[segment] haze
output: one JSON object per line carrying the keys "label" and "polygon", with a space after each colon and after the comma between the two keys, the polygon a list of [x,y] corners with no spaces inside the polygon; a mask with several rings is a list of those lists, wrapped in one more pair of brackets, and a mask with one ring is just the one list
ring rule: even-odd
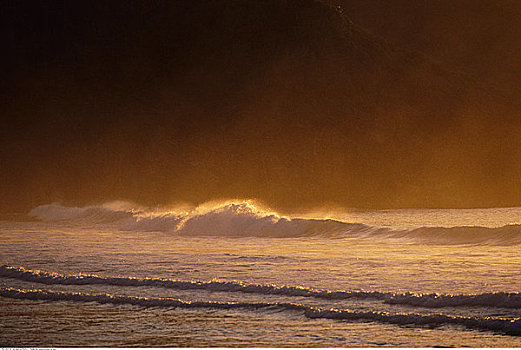
{"label": "haze", "polygon": [[521,206],[521,106],[519,98],[521,91],[521,3],[506,0],[446,1],[417,2],[393,0],[389,1],[237,0],[178,0],[174,1],[24,1],[2,2],[0,14],[2,49],[0,156],[0,209],[4,212],[26,211],[38,205],[54,202],[82,205],[120,199],[147,205],[167,205],[181,202],[198,203],[225,198],[252,198],[283,211],[328,206],[367,208],[442,207],[447,208]]}

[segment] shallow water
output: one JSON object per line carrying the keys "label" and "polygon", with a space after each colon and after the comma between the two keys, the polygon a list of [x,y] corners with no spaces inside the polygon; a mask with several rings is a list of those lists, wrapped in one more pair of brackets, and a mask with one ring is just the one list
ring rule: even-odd
{"label": "shallow water", "polygon": [[[519,254],[521,231],[515,224],[521,213],[519,208],[465,210],[357,212],[329,215],[334,221],[297,221],[248,206],[231,207],[227,205],[186,213],[121,209],[108,206],[93,208],[67,208],[58,206],[39,208],[32,219],[0,222],[0,346],[294,346],[319,347],[424,346],[521,347],[521,258]],[[469,225],[474,215],[479,225]],[[451,216],[458,225],[448,226]],[[324,219],[315,213],[313,219]]]}

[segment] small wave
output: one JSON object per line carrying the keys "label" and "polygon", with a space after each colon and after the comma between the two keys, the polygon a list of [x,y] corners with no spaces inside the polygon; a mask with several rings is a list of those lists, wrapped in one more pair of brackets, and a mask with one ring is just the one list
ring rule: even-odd
{"label": "small wave", "polygon": [[0,277],[16,279],[24,281],[49,285],[106,285],[134,287],[144,286],[180,290],[204,290],[218,292],[237,292],[255,294],[309,297],[334,300],[351,299],[376,299],[388,304],[406,305],[429,308],[460,307],[477,306],[475,307],[521,308],[521,293],[510,293],[500,292],[469,295],[423,294],[383,292],[377,291],[334,291],[309,288],[298,286],[280,286],[269,284],[250,284],[238,281],[183,281],[155,278],[115,277],[103,277],[95,275],[67,275],[31,270],[20,267],[0,266]]}
{"label": "small wave", "polygon": [[220,292],[237,292],[257,294],[293,296],[312,297],[330,299],[367,298],[371,298],[382,299],[390,293],[358,291],[338,291],[320,290],[296,286],[279,286],[268,284],[249,284],[238,281],[184,281],[156,278],[112,277],[102,277],[95,275],[65,275],[25,269],[20,267],[0,266],[0,277],[16,279],[28,282],[39,283],[49,285],[105,285],[138,287],[143,286],[182,290],[204,290]]}
{"label": "small wave", "polygon": [[445,314],[429,315],[423,315],[414,313],[406,314],[394,314],[376,311],[359,311],[332,309],[326,310],[295,303],[237,302],[191,301],[169,298],[151,298],[128,296],[116,296],[108,294],[95,294],[60,292],[39,290],[24,290],[9,288],[0,288],[0,296],[7,298],[37,300],[81,302],[96,302],[102,304],[126,304],[147,307],[185,308],[210,308],[227,310],[232,309],[278,309],[288,311],[302,311],[304,316],[312,319],[323,318],[335,320],[362,321],[368,321],[400,325],[429,326],[456,325],[479,330],[492,331],[514,336],[521,336],[521,319],[505,319],[486,317],[481,318],[444,315]]}
{"label": "small wave", "polygon": [[155,298],[127,296],[116,296],[109,294],[92,294],[76,292],[63,292],[39,290],[26,290],[10,288],[0,288],[0,296],[8,298],[19,299],[41,300],[62,301],[87,302],[96,302],[102,304],[127,304],[148,307],[159,307],[210,308],[224,309],[243,308],[254,309],[279,306],[289,309],[304,310],[305,306],[297,304],[285,303],[264,303],[238,302],[184,301],[179,299],[167,298]]}
{"label": "small wave", "polygon": [[424,227],[406,231],[406,237],[414,238],[423,242],[431,242],[441,244],[487,244],[500,245],[521,244],[521,225],[512,224],[500,227],[490,228],[486,227],[474,226],[448,227]]}
{"label": "small wave", "polygon": [[521,308],[521,293],[493,292],[495,293],[486,293],[474,295],[460,295],[426,294],[417,295],[408,293],[406,294],[396,294],[389,298],[385,303],[392,304],[408,305],[412,306],[432,308],[455,307],[467,307],[471,306],[484,307],[515,308]]}
{"label": "small wave", "polygon": [[521,319],[513,319],[515,320],[487,317],[480,318],[474,317],[453,316],[441,314],[431,315],[425,315],[413,313],[407,314],[393,314],[384,312],[370,311],[358,311],[331,309],[332,310],[323,310],[311,308],[306,312],[306,316],[310,318],[324,318],[336,320],[362,320],[401,325],[430,326],[455,325],[463,326],[469,329],[492,331],[514,336],[521,336]]}

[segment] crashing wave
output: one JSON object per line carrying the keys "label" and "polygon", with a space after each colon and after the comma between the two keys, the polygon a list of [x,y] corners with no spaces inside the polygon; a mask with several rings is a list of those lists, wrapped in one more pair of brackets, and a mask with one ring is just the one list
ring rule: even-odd
{"label": "crashing wave", "polygon": [[475,226],[437,227],[425,227],[405,229],[394,229],[387,227],[381,227],[324,218],[308,218],[288,217],[263,209],[248,201],[205,204],[182,210],[165,210],[135,209],[129,203],[105,204],[100,206],[76,207],[66,207],[56,204],[39,206],[28,214],[44,221],[64,221],[85,224],[113,223],[122,231],[155,231],[175,233],[182,236],[252,237],[277,237],[281,238],[304,237],[316,237],[401,239],[436,244],[495,244],[500,245],[521,244],[521,225],[507,225],[495,228]]}
{"label": "crashing wave", "polygon": [[118,207],[112,209],[105,205],[80,208],[76,207],[67,207],[56,204],[39,206],[31,211],[29,215],[45,221],[80,221],[84,223],[90,219],[93,224],[114,222],[118,224],[119,229],[127,231],[151,231],[174,232],[180,235],[191,236],[222,236],[285,237],[320,236],[331,236],[360,233],[372,230],[372,226],[356,223],[349,223],[328,219],[304,219],[284,217],[261,209],[249,202],[245,201],[237,203],[229,203],[210,205],[202,205],[189,210],[177,211],[140,210]]}

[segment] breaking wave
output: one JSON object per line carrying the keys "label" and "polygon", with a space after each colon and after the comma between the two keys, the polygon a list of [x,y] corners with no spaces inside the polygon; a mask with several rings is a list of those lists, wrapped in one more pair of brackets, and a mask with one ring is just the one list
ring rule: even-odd
{"label": "breaking wave", "polygon": [[113,203],[107,203],[100,206],[74,207],[67,207],[56,204],[52,204],[39,206],[33,209],[29,213],[30,216],[46,221],[75,221],[79,220],[89,222],[94,224],[107,223],[132,218],[134,214],[133,210],[126,208],[123,204],[119,208],[115,202]]}
{"label": "breaking wave", "polygon": [[382,300],[384,303],[434,308],[472,306],[483,307],[514,308],[521,308],[521,293],[511,293],[499,292],[474,295],[415,294],[411,293],[397,293],[374,291],[334,291],[309,288],[298,286],[279,286],[271,284],[251,284],[238,281],[185,281],[157,278],[111,277],[103,277],[95,275],[67,275],[31,270],[20,267],[0,266],[0,277],[16,279],[24,281],[49,285],[105,285],[135,287],[144,286],[179,290],[202,290],[218,292],[235,292],[270,295],[309,297],[336,300],[356,298],[357,299],[373,299]]}
{"label": "breaking wave", "polygon": [[335,320],[368,321],[400,325],[429,326],[456,325],[472,329],[491,331],[514,336],[521,336],[521,319],[507,319],[487,317],[468,317],[439,314],[433,315],[425,315],[413,313],[398,313],[394,314],[377,311],[360,311],[333,309],[322,309],[300,304],[290,303],[244,302],[187,301],[170,298],[150,298],[130,296],[118,296],[107,294],[98,294],[76,293],[36,290],[25,290],[9,288],[0,288],[0,296],[6,298],[53,301],[88,302],[94,302],[102,304],[125,304],[146,307],[184,308],[207,308],[228,310],[233,309],[248,309],[252,310],[265,309],[278,309],[284,311],[301,311],[305,317],[313,319],[322,318]]}
{"label": "breaking wave", "polygon": [[79,221],[84,224],[89,218],[93,224],[104,223],[117,223],[120,230],[131,231],[155,231],[174,232],[180,235],[191,236],[220,236],[287,237],[320,236],[333,236],[360,233],[370,231],[377,228],[358,223],[349,223],[328,219],[306,219],[285,217],[261,208],[247,201],[237,203],[233,202],[205,205],[187,209],[166,211],[156,210],[130,209],[123,204],[113,205],[91,206],[82,208],[72,207],[66,207],[56,204],[39,206],[31,211],[28,215],[46,221]]}
{"label": "breaking wave", "polygon": [[521,225],[507,225],[495,228],[476,226],[439,227],[419,227],[407,229],[396,229],[323,218],[304,218],[281,216],[248,201],[229,202],[205,204],[195,207],[168,210],[136,208],[129,203],[121,202],[108,203],[100,206],[76,207],[67,207],[56,204],[39,206],[31,211],[29,215],[44,221],[62,221],[85,224],[115,224],[120,231],[154,231],[169,232],[184,236],[266,237],[292,238],[290,237],[383,238],[403,239],[435,244],[489,244],[504,245],[521,244]]}

